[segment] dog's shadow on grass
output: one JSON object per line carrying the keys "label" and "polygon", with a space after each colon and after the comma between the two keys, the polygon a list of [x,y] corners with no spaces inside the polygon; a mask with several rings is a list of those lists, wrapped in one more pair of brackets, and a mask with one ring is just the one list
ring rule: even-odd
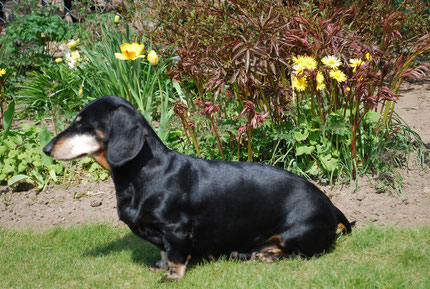
{"label": "dog's shadow on grass", "polygon": [[96,257],[100,257],[125,251],[131,251],[131,255],[133,262],[144,265],[148,266],[153,265],[156,261],[160,259],[160,250],[156,247],[149,243],[143,240],[131,233],[129,233],[123,237],[113,240],[108,243],[89,249],[84,252],[84,256]]}
{"label": "dog's shadow on grass", "polygon": [[[150,267],[154,265],[156,261],[160,260],[160,249],[148,242],[138,237],[132,233],[128,233],[123,237],[113,240],[108,243],[94,247],[84,251],[83,255],[89,257],[101,257],[126,251],[131,251],[131,258],[134,263],[148,267]],[[195,267],[212,261],[200,258],[196,258],[191,260],[188,264],[187,269],[191,270]]]}

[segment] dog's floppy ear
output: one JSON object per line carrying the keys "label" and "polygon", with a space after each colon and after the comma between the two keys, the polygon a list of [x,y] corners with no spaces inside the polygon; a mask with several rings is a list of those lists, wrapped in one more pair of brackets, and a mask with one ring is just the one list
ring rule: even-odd
{"label": "dog's floppy ear", "polygon": [[118,167],[123,165],[134,158],[135,158],[142,148],[144,140],[145,129],[142,124],[141,117],[135,110],[125,106],[120,106],[112,112],[111,119],[111,126],[107,144],[107,160],[111,167]]}

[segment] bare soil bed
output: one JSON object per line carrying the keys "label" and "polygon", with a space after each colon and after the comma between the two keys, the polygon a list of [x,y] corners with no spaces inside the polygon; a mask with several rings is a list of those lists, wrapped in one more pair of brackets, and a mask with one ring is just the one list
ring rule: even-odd
{"label": "bare soil bed", "polygon": [[[106,182],[99,182],[84,184],[74,184],[52,185],[45,191],[39,194],[33,190],[17,192],[5,186],[0,186],[0,227],[24,229],[29,228],[44,229],[56,226],[67,226],[91,222],[113,223],[117,226],[121,225],[117,218],[115,191],[110,179]],[[404,226],[412,227],[430,225],[430,168],[422,169],[417,163],[414,156],[410,156],[408,168],[403,168],[400,172],[403,178],[403,187],[400,195],[388,190],[381,193],[375,187],[375,177],[360,177],[358,190],[352,185],[340,185],[332,187],[327,185],[318,185],[346,215],[351,220],[357,221],[357,226],[364,226],[370,224]],[[398,113],[413,129],[420,134],[425,144],[430,147],[430,82],[426,81],[419,84],[405,84],[401,92],[402,96],[396,105]]]}

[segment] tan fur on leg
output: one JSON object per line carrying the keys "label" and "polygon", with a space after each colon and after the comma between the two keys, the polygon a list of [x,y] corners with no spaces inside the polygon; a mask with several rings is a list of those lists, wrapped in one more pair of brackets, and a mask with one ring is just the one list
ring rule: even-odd
{"label": "tan fur on leg", "polygon": [[186,264],[175,263],[173,262],[168,262],[169,269],[169,273],[165,276],[165,279],[170,281],[171,280],[178,280],[182,278],[185,274],[186,268]]}

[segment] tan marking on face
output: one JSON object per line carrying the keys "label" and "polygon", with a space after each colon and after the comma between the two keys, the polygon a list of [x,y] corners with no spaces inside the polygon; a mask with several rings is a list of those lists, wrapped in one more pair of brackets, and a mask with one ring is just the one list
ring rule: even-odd
{"label": "tan marking on face", "polygon": [[76,116],[75,122],[77,122],[81,121],[82,117],[83,116],[78,116],[77,118]]}
{"label": "tan marking on face", "polygon": [[51,155],[54,159],[61,160],[70,160],[75,159],[79,157],[92,154],[102,149],[102,145],[93,137],[89,135],[74,135],[76,136],[67,137],[59,139],[55,144],[52,150]]}
{"label": "tan marking on face", "polygon": [[92,154],[91,157],[98,163],[103,167],[108,170],[111,171],[111,168],[107,161],[106,154],[106,149],[103,149],[97,152]]}
{"label": "tan marking on face", "polygon": [[104,133],[100,130],[96,130],[96,132],[95,130],[96,134],[101,140],[105,140],[105,137]]}

